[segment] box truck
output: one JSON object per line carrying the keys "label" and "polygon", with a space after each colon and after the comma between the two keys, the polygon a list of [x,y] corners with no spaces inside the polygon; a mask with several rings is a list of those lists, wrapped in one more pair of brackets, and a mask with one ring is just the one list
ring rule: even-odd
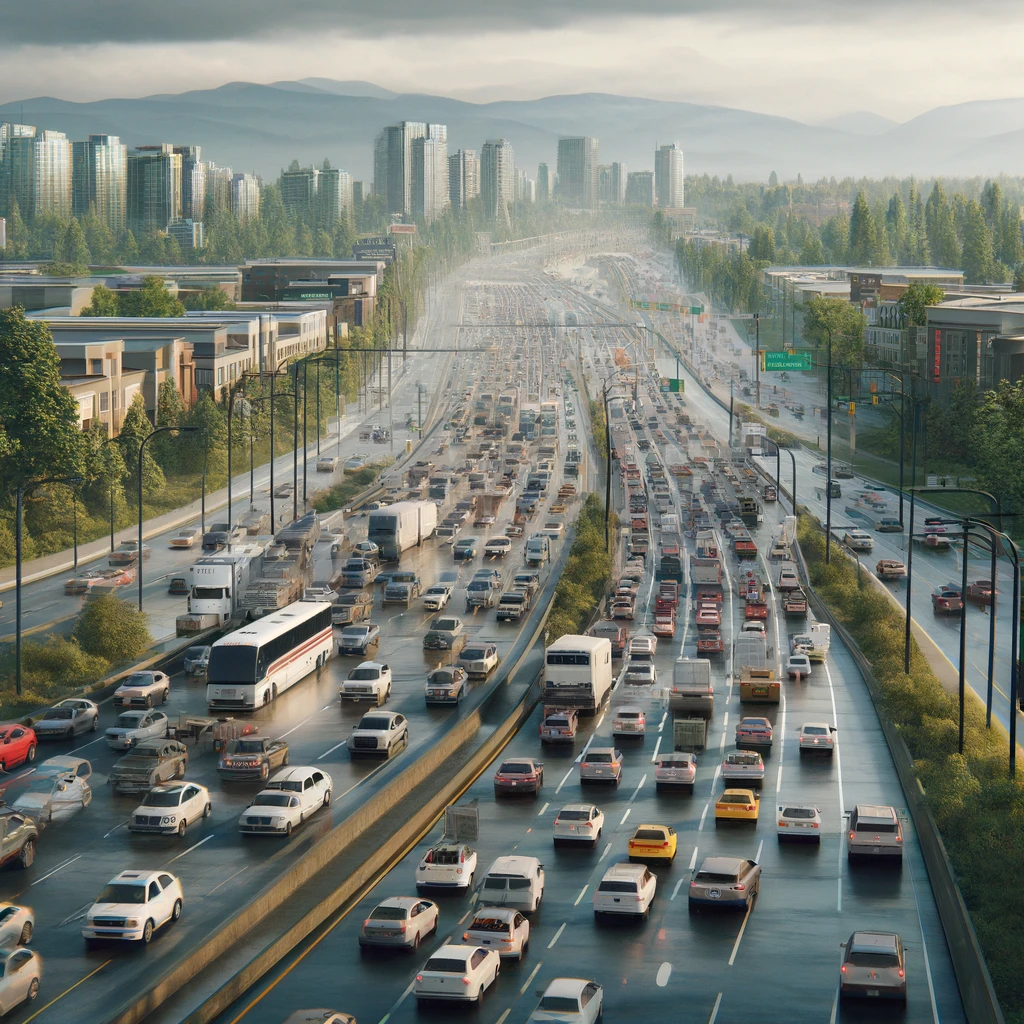
{"label": "box truck", "polygon": [[382,561],[399,561],[405,551],[431,537],[437,525],[437,506],[431,501],[405,501],[371,512],[369,516],[368,540],[378,545]]}

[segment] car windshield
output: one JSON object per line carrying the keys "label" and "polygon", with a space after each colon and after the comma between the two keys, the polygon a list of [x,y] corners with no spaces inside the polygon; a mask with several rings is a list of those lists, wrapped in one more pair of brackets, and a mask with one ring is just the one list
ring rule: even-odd
{"label": "car windshield", "polygon": [[847,954],[847,963],[855,966],[873,968],[895,968],[899,966],[898,956],[894,953],[866,952],[854,951]]}
{"label": "car windshield", "polygon": [[491,917],[481,916],[475,918],[470,926],[471,930],[489,932],[501,932],[508,933],[511,929],[510,922]]}
{"label": "car windshield", "polygon": [[896,833],[896,822],[890,822],[858,821],[856,827],[856,832],[873,833]]}
{"label": "car windshield", "polygon": [[487,653],[484,649],[472,648],[464,651],[461,657],[465,660],[476,660],[485,658]]}
{"label": "car windshield", "polygon": [[254,798],[252,806],[288,807],[293,806],[297,803],[296,799],[284,793],[260,793]]}
{"label": "car windshield", "polygon": [[133,673],[124,680],[122,685],[127,686],[145,686],[150,684],[154,681],[154,677],[150,673],[138,672]]}
{"label": "car windshield", "polygon": [[428,676],[428,682],[434,685],[451,685],[454,680],[454,674],[449,670],[437,670]]}
{"label": "car windshield", "polygon": [[159,792],[153,791],[148,793],[143,801],[143,806],[171,807],[178,806],[180,798],[180,791],[168,792]]}
{"label": "car windshield", "polygon": [[365,716],[360,722],[358,728],[364,730],[387,731],[390,726],[390,721],[386,718]]}
{"label": "car windshield", "polygon": [[62,708],[48,710],[43,718],[46,720],[53,720],[72,719],[74,714],[72,709],[68,708]]}
{"label": "car windshield", "polygon": [[402,907],[377,906],[369,916],[371,919],[382,920],[405,920],[407,915],[407,909]]}
{"label": "car windshield", "polygon": [[579,1012],[580,1007],[577,999],[573,997],[561,996],[553,996],[545,995],[540,1002],[539,1009],[544,1011],[557,1012]]}
{"label": "car windshield", "polygon": [[811,808],[793,807],[785,807],[782,812],[784,817],[809,820],[815,817],[815,810]]}
{"label": "car windshield", "polygon": [[118,721],[118,727],[128,729],[133,729],[139,726],[144,716],[142,713],[127,713],[119,716]]}
{"label": "car windshield", "polygon": [[633,839],[642,840],[651,840],[664,841],[667,837],[665,833],[657,829],[645,829],[641,828],[636,831]]}
{"label": "car windshield", "polygon": [[104,888],[97,899],[96,903],[125,904],[144,904],[146,900],[146,884],[111,883]]}
{"label": "car windshield", "polygon": [[533,767],[530,763],[506,762],[501,765],[498,773],[505,774],[528,774],[533,771]]}
{"label": "car windshield", "polygon": [[376,680],[380,675],[379,669],[374,668],[355,668],[349,675],[349,680]]}
{"label": "car windshield", "polygon": [[730,794],[726,793],[720,797],[718,802],[722,804],[729,804],[746,805],[750,802],[747,796],[736,794]]}
{"label": "car windshield", "polygon": [[761,763],[761,759],[759,755],[742,753],[729,754],[727,760],[730,764],[737,765],[756,765]]}
{"label": "car windshield", "polygon": [[659,760],[657,767],[667,768],[688,767],[691,763],[688,759],[680,758],[667,758]]}

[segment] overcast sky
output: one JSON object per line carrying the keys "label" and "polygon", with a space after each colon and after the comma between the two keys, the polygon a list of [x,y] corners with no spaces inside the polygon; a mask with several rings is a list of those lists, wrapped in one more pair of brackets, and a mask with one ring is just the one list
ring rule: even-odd
{"label": "overcast sky", "polygon": [[1018,43],[1024,36],[1024,4],[1011,0],[817,0],[630,0],[339,0],[0,0],[0,103],[49,94],[74,101],[209,88],[234,80],[268,82],[313,76],[370,81],[394,91],[444,94],[471,101],[531,98],[557,93],[602,91],[740,107],[813,121],[856,110],[870,110],[899,121],[941,104],[1024,95]]}

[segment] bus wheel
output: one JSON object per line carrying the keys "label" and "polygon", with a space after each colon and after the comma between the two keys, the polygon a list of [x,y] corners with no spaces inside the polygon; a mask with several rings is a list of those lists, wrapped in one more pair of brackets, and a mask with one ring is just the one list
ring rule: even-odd
{"label": "bus wheel", "polygon": [[278,695],[278,688],[276,682],[272,686],[272,699],[276,699]]}

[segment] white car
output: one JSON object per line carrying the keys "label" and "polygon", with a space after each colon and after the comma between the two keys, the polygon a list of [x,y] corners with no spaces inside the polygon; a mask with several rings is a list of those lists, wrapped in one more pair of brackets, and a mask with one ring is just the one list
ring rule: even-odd
{"label": "white car", "polygon": [[574,845],[578,843],[588,843],[593,849],[601,837],[605,818],[604,813],[595,804],[568,804],[558,812],[553,823],[553,840],[555,847],[563,844]]}
{"label": "white car", "polygon": [[379,707],[390,698],[392,687],[392,670],[388,664],[366,661],[353,668],[340,687],[339,695],[342,703],[368,701]]}
{"label": "white car", "polygon": [[558,540],[564,535],[565,527],[563,523],[559,522],[545,522],[542,528],[539,532],[540,536],[547,537],[554,540]]}
{"label": "white car", "polygon": [[130,816],[128,826],[129,832],[183,835],[189,823],[208,817],[211,812],[210,790],[200,784],[189,782],[154,787]]}
{"label": "white car", "polygon": [[629,638],[628,649],[628,654],[631,659],[649,659],[655,656],[657,649],[657,637],[651,636],[634,636]]}
{"label": "white car", "polygon": [[445,584],[435,584],[427,589],[423,596],[423,602],[425,609],[432,611],[439,611],[445,608],[450,601],[453,595],[454,589],[451,585]]}
{"label": "white car", "polygon": [[290,835],[293,830],[319,809],[328,807],[331,800],[333,785],[330,775],[320,769],[307,766],[285,767],[275,774],[239,818],[239,829],[242,833]]}
{"label": "white car", "polygon": [[489,540],[485,543],[484,550],[484,557],[498,557],[503,558],[511,551],[512,545],[511,539],[507,537],[497,537]]}
{"label": "white car", "polygon": [[347,747],[351,759],[382,756],[385,760],[407,746],[409,737],[408,723],[405,717],[397,712],[366,712],[348,738]]}
{"label": "white car", "polygon": [[61,820],[88,806],[92,800],[92,791],[88,781],[92,774],[90,761],[70,755],[58,755],[37,765],[32,773],[24,777],[25,787],[14,800],[7,797],[13,809],[32,818],[40,827],[56,820]]}
{"label": "white car", "polygon": [[622,705],[615,708],[613,712],[612,731],[613,736],[632,735],[644,736],[646,729],[646,719],[643,709],[637,706]]}
{"label": "white car", "polygon": [[804,723],[798,734],[798,747],[801,755],[806,751],[812,753],[833,754],[835,747],[835,738],[836,728],[825,722]]}
{"label": "white car", "polygon": [[129,711],[119,715],[116,726],[106,729],[105,736],[108,747],[118,750],[127,750],[145,740],[167,737],[168,721],[166,714],[156,711]]}
{"label": "white car", "polygon": [[777,806],[777,823],[778,839],[780,843],[789,840],[804,840],[820,844],[822,821],[820,811],[817,807],[795,804],[785,804]]}
{"label": "white car", "polygon": [[656,892],[657,878],[645,864],[618,863],[611,866],[605,873],[594,894],[592,901],[595,920],[599,920],[603,915],[625,915],[639,917],[647,917]]}
{"label": "white car", "polygon": [[691,794],[694,788],[696,775],[696,755],[688,752],[674,752],[665,754],[659,757],[655,765],[655,782],[657,791],[669,789],[686,788]]}
{"label": "white car", "polygon": [[87,912],[82,933],[87,942],[102,939],[137,941],[148,945],[155,931],[165,924],[179,920],[183,906],[183,892],[179,879],[164,871],[125,870],[110,881]]}
{"label": "white car", "polygon": [[809,655],[801,652],[794,653],[788,658],[786,668],[787,674],[790,679],[799,679],[808,677],[811,673],[811,667]]}
{"label": "white car", "polygon": [[578,978],[556,978],[548,985],[537,1008],[529,1018],[527,1024],[535,1022],[558,1022],[562,1024],[597,1024],[603,1017],[603,987],[598,983]]}
{"label": "white car", "polygon": [[157,671],[140,671],[130,674],[115,691],[112,701],[114,707],[151,708],[157,704],[165,704],[169,698],[170,680],[165,673]]}
{"label": "white car", "polygon": [[478,856],[475,850],[465,844],[443,842],[428,849],[421,860],[416,872],[416,889],[428,889],[435,888],[468,890],[472,886],[477,865]]}
{"label": "white car", "polygon": [[443,946],[434,953],[415,977],[413,990],[418,1003],[424,1003],[432,1001],[482,1002],[485,991],[495,982],[500,970],[500,957],[497,950],[489,950],[478,946],[450,944]]}
{"label": "white car", "polygon": [[191,549],[200,538],[202,534],[201,527],[194,526],[178,530],[169,540],[169,547],[180,549]]}
{"label": "white car", "polygon": [[79,698],[71,698],[59,702],[44,713],[43,717],[32,725],[38,739],[53,738],[71,739],[80,732],[95,731],[98,727],[98,706],[90,700]]}
{"label": "white car", "polygon": [[5,1015],[14,1008],[24,1002],[32,1002],[37,998],[43,969],[41,957],[35,952],[21,946],[0,950],[0,1015]]}
{"label": "white car", "polygon": [[764,762],[761,754],[755,751],[739,750],[730,752],[726,755],[721,767],[721,778],[729,786],[737,785],[741,788],[748,786],[758,789],[762,788],[765,772]]}
{"label": "white car", "polygon": [[499,664],[498,648],[494,645],[481,646],[474,644],[464,648],[460,654],[459,665],[466,671],[469,676],[481,676],[486,677]]}
{"label": "white car", "polygon": [[483,907],[477,911],[462,937],[463,942],[486,948],[497,950],[500,957],[522,960],[529,944],[530,924],[521,910],[495,907]]}
{"label": "white car", "polygon": [[850,529],[845,532],[843,539],[843,543],[853,551],[869,552],[873,550],[874,541],[870,534],[863,530],[859,529]]}
{"label": "white car", "polygon": [[657,681],[657,669],[652,663],[643,661],[629,661],[623,677],[623,683],[630,685],[654,685]]}
{"label": "white car", "polygon": [[26,946],[30,942],[34,929],[34,912],[29,908],[10,903],[0,903],[0,947],[7,948],[14,946]]}
{"label": "white car", "polygon": [[439,914],[438,905],[430,900],[417,897],[391,897],[384,900],[372,910],[362,924],[358,940],[361,947],[365,946],[418,948],[423,939],[436,932]]}

